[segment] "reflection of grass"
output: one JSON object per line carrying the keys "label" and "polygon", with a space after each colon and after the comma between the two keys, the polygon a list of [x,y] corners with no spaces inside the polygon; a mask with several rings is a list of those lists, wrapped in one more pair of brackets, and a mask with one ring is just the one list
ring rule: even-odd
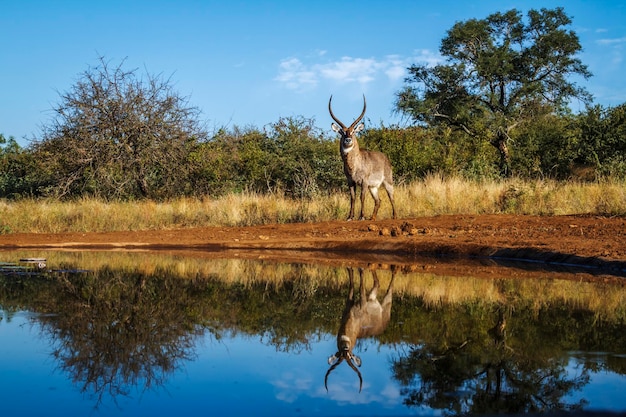
{"label": "reflection of grass", "polygon": [[[590,311],[608,320],[626,320],[626,288],[599,282],[581,282],[573,280],[503,278],[489,279],[485,278],[442,276],[427,273],[402,271],[397,273],[394,283],[394,293],[400,297],[406,295],[419,298],[426,305],[432,308],[444,307],[449,305],[502,304],[512,308],[529,308],[535,311],[554,305],[566,305],[574,309]],[[118,270],[135,271],[152,274],[158,271],[183,279],[203,279],[209,277],[230,284],[250,288],[261,283],[271,284],[267,288],[280,289],[286,282],[296,283],[294,296],[306,298],[313,296],[318,288],[325,287],[336,289],[345,287],[348,279],[345,268],[312,265],[284,264],[238,259],[224,259],[210,260],[199,258],[170,256],[140,252],[66,252],[20,251],[16,252],[0,252],[0,262],[13,262],[24,257],[43,257],[48,259],[48,266],[53,269],[68,268],[99,270],[106,267]],[[384,268],[378,272],[381,287],[386,289],[391,278],[391,270]],[[371,275],[366,273],[366,286],[372,286]]]}
{"label": "reflection of grass", "polygon": [[575,310],[591,311],[601,317],[616,320],[626,320],[626,289],[622,286],[618,286],[597,282],[582,282],[571,280],[502,278],[492,279],[465,277],[453,277],[431,276],[424,274],[410,274],[404,291],[422,299],[425,304],[431,307],[445,306],[452,304],[472,304],[478,302],[484,302],[488,304],[502,304],[514,309],[521,306],[536,312],[545,307],[549,307],[556,304],[568,306]]}
{"label": "reflection of grass", "polygon": [[[228,194],[218,199],[202,199],[182,198],[165,202],[144,201],[124,202],[107,202],[91,199],[63,202],[40,200],[0,201],[0,233],[35,232],[138,230],[148,230],[214,225],[232,226],[295,222],[312,222],[345,218],[348,212],[349,200],[346,193],[336,193],[310,200],[292,200],[279,195],[265,195],[252,193]],[[398,186],[395,195],[401,217],[409,217],[459,213],[470,214],[495,213],[542,214],[569,214],[592,213],[622,215],[626,206],[626,188],[623,181],[612,180],[592,183],[541,181],[510,179],[498,181],[471,181],[459,178],[431,175],[424,180]],[[390,209],[383,192],[380,218],[390,217]],[[366,211],[372,211],[372,201],[369,197],[366,201]]]}

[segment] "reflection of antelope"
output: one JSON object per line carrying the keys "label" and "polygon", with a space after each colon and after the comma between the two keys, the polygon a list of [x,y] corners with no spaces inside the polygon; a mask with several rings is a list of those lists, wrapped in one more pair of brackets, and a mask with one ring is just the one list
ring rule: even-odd
{"label": "reflection of antelope", "polygon": [[488,330],[488,335],[493,339],[494,345],[498,348],[503,348],[506,350],[513,351],[513,349],[508,346],[506,339],[507,339],[506,330],[507,321],[506,320],[504,309],[500,308],[498,312],[498,320],[496,324]]}
{"label": "reflection of antelope", "polygon": [[364,204],[367,188],[374,199],[374,207],[371,220],[376,220],[377,213],[380,206],[380,198],[378,194],[379,187],[383,185],[391,202],[394,220],[396,216],[392,172],[392,167],[387,156],[380,152],[361,150],[355,135],[365,127],[363,123],[358,124],[365,114],[366,108],[365,95],[363,109],[361,114],[348,128],[333,114],[331,106],[332,95],[329,100],[329,112],[334,122],[331,126],[334,131],[340,134],[340,149],[345,173],[350,191],[351,202],[348,220],[354,219],[354,210],[357,186],[361,186],[361,209],[359,218],[364,220]]}
{"label": "reflection of antelope", "polygon": [[379,286],[379,281],[375,270],[371,270],[374,282],[373,287],[367,297],[363,278],[363,269],[359,267],[360,287],[360,299],[358,303],[354,300],[354,272],[353,268],[348,268],[349,280],[349,290],[346,303],[337,337],[337,345],[338,351],[328,359],[329,368],[325,376],[325,386],[328,391],[327,383],[329,375],[344,359],[357,374],[360,382],[359,393],[362,388],[362,376],[357,366],[361,367],[361,359],[352,352],[358,338],[375,336],[381,334],[385,329],[390,319],[392,300],[392,288],[395,272],[393,268],[390,283],[381,305],[377,298],[377,293]]}

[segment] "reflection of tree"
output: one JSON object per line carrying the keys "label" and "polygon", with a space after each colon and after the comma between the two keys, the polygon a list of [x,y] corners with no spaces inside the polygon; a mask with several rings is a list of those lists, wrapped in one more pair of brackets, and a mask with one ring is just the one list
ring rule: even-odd
{"label": "reflection of tree", "polygon": [[[149,265],[146,272],[138,272],[130,265],[98,268],[98,272],[60,275],[55,273],[23,279],[18,276],[0,274],[0,306],[6,312],[27,310],[41,315],[36,318],[54,343],[54,352],[59,364],[83,391],[99,398],[129,393],[136,385],[139,390],[157,386],[194,353],[193,343],[196,336],[208,331],[217,339],[222,334],[250,336],[281,351],[295,353],[310,349],[311,343],[337,331],[337,314],[345,303],[343,288],[346,269],[330,269],[322,275],[314,268],[283,264],[279,266],[239,261],[237,268],[206,272],[188,273],[189,269],[175,263],[168,267]],[[590,310],[566,303],[549,302],[538,296],[534,285],[530,295],[517,290],[510,280],[503,280],[501,293],[508,296],[507,308],[495,306],[490,301],[428,302],[406,290],[406,283],[415,281],[401,273],[395,282],[393,316],[383,334],[376,338],[381,344],[411,346],[393,364],[394,377],[402,384],[408,405],[425,405],[449,411],[487,412],[505,410],[564,409],[578,404],[564,404],[564,398],[586,382],[588,372],[603,369],[626,374],[625,360],[612,356],[599,366],[597,358],[578,357],[581,370],[578,377],[572,378],[564,371],[571,352],[625,352],[626,334],[622,311],[610,319]]]}
{"label": "reflection of tree", "polygon": [[[74,273],[58,272],[22,280],[17,277],[0,275],[0,306],[6,311],[27,310],[42,314],[36,317],[53,346],[53,354],[59,365],[85,393],[94,396],[99,402],[109,395],[114,400],[119,395],[128,395],[131,391],[157,387],[186,360],[194,358],[194,339],[208,331],[218,340],[223,333],[261,336],[262,341],[282,351],[295,352],[310,348],[310,341],[324,337],[334,326],[334,313],[344,298],[335,288],[319,287],[319,282],[307,276],[306,271],[296,265],[279,285],[269,280],[254,280],[245,285],[221,275],[200,275],[195,279],[178,277],[176,268],[157,269],[151,272],[143,272],[130,268],[115,269],[104,267],[95,272]],[[257,275],[257,264],[251,263],[249,269],[238,270],[239,275]],[[64,269],[73,270],[72,264]]]}
{"label": "reflection of tree", "polygon": [[422,344],[413,346],[406,356],[398,359],[393,366],[394,375],[404,386],[405,404],[412,406],[427,406],[456,413],[513,413],[565,410],[581,408],[582,404],[567,404],[564,399],[569,394],[583,387],[589,380],[588,372],[584,369],[579,376],[567,377],[567,358],[560,359],[552,357],[543,359],[527,349],[516,350],[507,344],[506,313],[500,308],[495,325],[487,331],[459,343],[444,342],[445,350],[433,344]]}
{"label": "reflection of tree", "polygon": [[61,369],[69,374],[85,393],[93,393],[100,402],[106,393],[114,399],[119,395],[128,395],[131,387],[135,386],[147,389],[161,385],[183,360],[190,360],[193,356],[194,338],[203,332],[194,309],[192,293],[198,287],[181,281],[174,283],[166,277],[156,275],[148,277],[144,274],[104,270],[97,274],[88,273],[71,276],[61,275],[62,290],[53,301],[60,307],[55,315],[44,316],[40,318],[44,330],[50,335],[54,348],[53,355],[59,361]]}

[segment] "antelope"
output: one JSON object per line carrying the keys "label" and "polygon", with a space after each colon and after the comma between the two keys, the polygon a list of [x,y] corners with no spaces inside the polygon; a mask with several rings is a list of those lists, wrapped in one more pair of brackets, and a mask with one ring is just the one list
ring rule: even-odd
{"label": "antelope", "polygon": [[379,187],[383,184],[392,206],[393,218],[396,218],[392,172],[392,167],[386,155],[380,152],[375,151],[361,150],[357,141],[356,134],[364,129],[364,124],[360,122],[366,112],[366,103],[365,96],[363,96],[364,104],[360,116],[347,128],[333,113],[331,105],[332,95],[330,96],[328,107],[330,115],[335,122],[331,124],[331,129],[340,134],[340,151],[350,192],[350,212],[347,220],[353,220],[357,186],[361,187],[360,199],[361,203],[360,220],[364,220],[364,205],[367,188],[375,201],[371,220],[375,222],[380,205],[380,198],[378,194]]}
{"label": "antelope", "polygon": [[353,268],[348,268],[349,282],[349,289],[346,302],[337,336],[337,352],[327,359],[330,366],[325,375],[325,387],[328,392],[328,378],[330,374],[344,359],[357,374],[360,382],[359,391],[361,393],[363,381],[361,373],[357,367],[361,366],[361,359],[352,352],[359,338],[375,336],[381,334],[387,326],[390,319],[392,302],[392,288],[395,275],[395,268],[392,269],[392,276],[389,286],[381,304],[377,298],[379,283],[375,268],[371,270],[374,282],[372,289],[367,297],[363,276],[363,269],[359,267],[360,287],[360,299],[358,304],[354,297],[354,272]]}

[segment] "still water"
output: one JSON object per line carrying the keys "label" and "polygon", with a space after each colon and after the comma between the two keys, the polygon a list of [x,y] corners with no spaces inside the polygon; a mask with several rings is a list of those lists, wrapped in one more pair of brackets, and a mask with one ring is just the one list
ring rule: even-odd
{"label": "still water", "polygon": [[[0,252],[0,416],[71,415],[107,416],[232,415],[423,415],[578,410],[626,412],[626,290],[620,276],[598,280],[583,272],[564,274],[537,270],[522,277],[516,268],[497,269],[497,276],[458,276],[437,274],[425,265],[373,265],[337,267],[238,259],[213,259],[146,253],[50,252]],[[19,258],[47,258],[43,269],[17,263]]]}

